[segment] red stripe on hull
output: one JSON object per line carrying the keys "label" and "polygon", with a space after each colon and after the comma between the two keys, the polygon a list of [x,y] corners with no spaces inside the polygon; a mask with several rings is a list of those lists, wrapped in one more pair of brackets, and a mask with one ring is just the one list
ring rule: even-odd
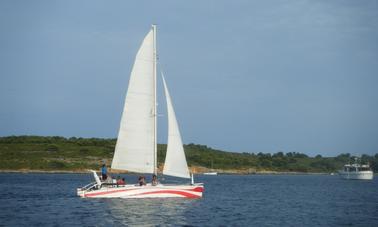
{"label": "red stripe on hull", "polygon": [[160,191],[147,192],[134,195],[135,196],[141,195],[156,194],[172,194],[181,195],[187,198],[201,198],[201,196],[200,196],[186,192],[181,191],[169,190],[158,190]]}
{"label": "red stripe on hull", "polygon": [[190,191],[199,192],[203,192],[204,190],[204,188],[202,187],[197,187],[193,189],[189,189]]}

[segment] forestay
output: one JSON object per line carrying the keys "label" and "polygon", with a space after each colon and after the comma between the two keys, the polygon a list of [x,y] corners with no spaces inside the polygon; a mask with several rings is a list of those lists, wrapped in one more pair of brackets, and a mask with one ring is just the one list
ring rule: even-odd
{"label": "forestay", "polygon": [[164,86],[167,105],[168,119],[168,140],[166,156],[164,167],[163,174],[173,176],[185,178],[190,178],[190,176],[184,151],[181,136],[179,130],[178,125],[175,114],[172,104],[169,92],[163,75],[162,77]]}
{"label": "forestay", "polygon": [[136,56],[131,74],[123,112],[114,155],[111,168],[125,170],[142,173],[154,173],[154,116],[153,109],[155,104],[154,87],[154,35],[152,29],[145,38]]}

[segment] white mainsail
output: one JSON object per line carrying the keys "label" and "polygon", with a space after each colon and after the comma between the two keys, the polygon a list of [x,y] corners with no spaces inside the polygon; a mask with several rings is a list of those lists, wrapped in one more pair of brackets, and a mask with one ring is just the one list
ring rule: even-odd
{"label": "white mainsail", "polygon": [[154,26],[146,36],[136,56],[131,74],[123,111],[114,155],[111,168],[125,170],[142,173],[153,173],[155,168],[155,117],[155,81],[154,77],[155,73],[155,37]]}
{"label": "white mainsail", "polygon": [[179,129],[174,110],[172,104],[169,92],[163,75],[162,77],[164,86],[167,105],[168,119],[168,139],[166,157],[164,167],[163,174],[173,176],[185,178],[190,178],[190,174],[187,165],[187,163],[184,151],[181,137]]}

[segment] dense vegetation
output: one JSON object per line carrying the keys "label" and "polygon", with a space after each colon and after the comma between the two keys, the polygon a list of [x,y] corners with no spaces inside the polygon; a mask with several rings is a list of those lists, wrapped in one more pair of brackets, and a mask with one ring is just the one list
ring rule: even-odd
{"label": "dense vegetation", "polygon": [[[75,170],[98,169],[101,163],[105,162],[110,163],[114,150],[116,139],[82,138],[73,137],[69,138],[60,137],[56,136],[52,137],[32,136],[10,136],[8,137],[0,137],[0,169],[5,170],[19,170],[23,169],[42,170]],[[285,153],[279,152],[274,154],[266,153],[237,153],[221,151],[202,145],[189,144],[184,146],[189,166],[195,167],[200,170],[201,167],[217,169],[219,171],[235,171],[247,173],[253,173],[259,171],[311,172],[335,172],[345,164],[353,161],[353,157],[349,154],[341,154],[336,157],[323,157],[319,155],[315,157],[309,157],[305,154],[294,152]],[[361,160],[364,163],[369,162],[375,172],[378,172],[378,153],[373,156],[362,155]],[[164,161],[166,145],[158,145],[158,162],[162,165]]]}

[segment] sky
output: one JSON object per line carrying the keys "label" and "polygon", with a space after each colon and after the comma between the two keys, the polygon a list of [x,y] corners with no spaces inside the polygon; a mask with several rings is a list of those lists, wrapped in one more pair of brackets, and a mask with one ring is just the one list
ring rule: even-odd
{"label": "sky", "polygon": [[[158,24],[157,40],[160,67],[164,72],[171,94],[184,143],[204,144],[213,148],[237,152],[299,152],[311,155],[333,156],[347,152],[355,155],[378,153],[378,1],[367,0],[363,1],[346,0],[292,1],[275,0],[253,1],[247,0],[230,1],[220,0],[164,1],[34,0],[1,0],[0,5],[0,136],[19,135],[116,138],[131,68],[137,51],[151,24]],[[167,143],[166,109],[161,82],[158,88],[159,96],[158,143]]]}

